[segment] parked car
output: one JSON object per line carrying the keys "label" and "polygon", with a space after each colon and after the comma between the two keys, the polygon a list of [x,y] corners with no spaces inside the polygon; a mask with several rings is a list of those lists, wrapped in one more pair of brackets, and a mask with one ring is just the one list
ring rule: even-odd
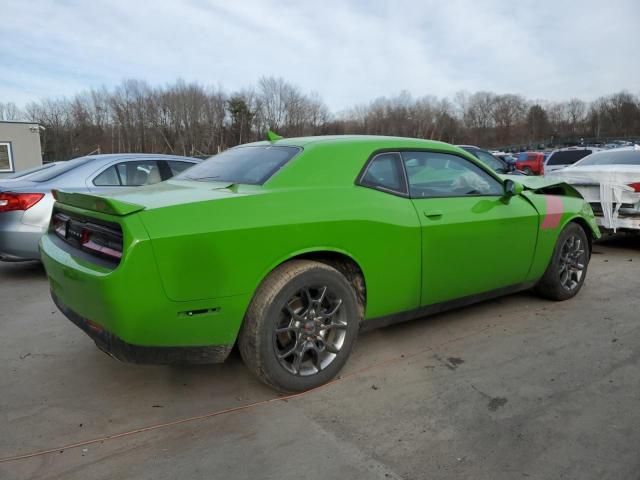
{"label": "parked car", "polygon": [[67,161],[50,163],[22,172],[17,173],[10,178],[0,179],[0,261],[22,261],[39,259],[38,243],[40,238],[46,231],[50,219],[54,201],[51,191],[60,187],[70,191],[95,192],[151,184],[165,180],[196,164],[199,160],[188,157],[147,154],[108,154],[87,156]]}
{"label": "parked car", "polygon": [[620,148],[593,153],[568,168],[552,172],[553,176],[573,185],[591,205],[595,213],[597,222],[601,227],[615,231],[620,229],[636,231],[640,230],[640,147],[630,148]]}
{"label": "parked car", "polygon": [[493,155],[488,151],[482,149],[476,146],[466,145],[457,145],[462,149],[473,155],[496,172],[502,174],[506,174],[512,172],[513,168],[505,161]]}
{"label": "parked car", "polygon": [[573,164],[590,154],[602,150],[594,147],[567,147],[555,150],[548,156],[544,165],[544,170],[545,174],[564,168]]}
{"label": "parked car", "polygon": [[515,168],[515,164],[517,160],[517,158],[510,154],[502,151],[489,151],[489,153],[495,157],[496,157],[505,162],[511,169]]}
{"label": "parked car", "polygon": [[531,287],[547,298],[562,300],[575,296],[585,280],[592,239],[600,236],[592,212],[575,190],[562,182],[533,177],[503,177],[464,150],[441,142],[389,137],[337,136],[272,140],[232,148],[163,183],[126,192],[97,195],[59,191],[49,232],[41,240],[42,255],[54,301],[66,316],[89,335],[101,349],[122,360],[147,363],[223,362],[237,341],[244,362],[263,381],[281,391],[299,391],[315,387],[333,378],[346,362],[359,330],[407,320]]}
{"label": "parked car", "polygon": [[544,165],[545,157],[543,152],[523,152],[518,155],[518,158],[515,163],[515,168],[521,171],[527,175],[542,175],[544,172]]}

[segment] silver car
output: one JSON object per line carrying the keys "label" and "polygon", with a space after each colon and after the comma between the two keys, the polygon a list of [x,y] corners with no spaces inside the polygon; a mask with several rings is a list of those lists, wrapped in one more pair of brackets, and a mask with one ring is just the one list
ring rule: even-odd
{"label": "silver car", "polygon": [[621,230],[640,231],[640,146],[634,146],[600,151],[587,156],[570,167],[552,172],[549,176],[557,177],[574,186],[591,206],[595,214],[597,223],[600,227],[614,231]]}
{"label": "silver car", "polygon": [[201,161],[195,158],[154,154],[107,154],[86,156],[67,161],[50,163],[36,168],[18,173],[9,178],[0,179],[0,261],[39,260],[38,242],[48,227],[54,201],[51,190],[60,188],[68,191],[91,192],[112,191],[116,189],[128,188],[156,183],[166,180]]}

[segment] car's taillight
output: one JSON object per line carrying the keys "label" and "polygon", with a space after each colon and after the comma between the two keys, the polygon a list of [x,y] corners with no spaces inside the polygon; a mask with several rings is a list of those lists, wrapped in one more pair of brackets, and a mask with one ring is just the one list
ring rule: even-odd
{"label": "car's taillight", "polygon": [[4,192],[0,194],[0,213],[11,211],[25,211],[32,207],[44,197],[44,194],[40,193],[22,193]]}
{"label": "car's taillight", "polygon": [[119,262],[122,257],[123,247],[123,237],[121,229],[116,226],[112,226],[102,225],[67,215],[60,212],[54,212],[51,220],[50,231],[72,246],[80,249],[95,256],[105,258],[109,260]]}
{"label": "car's taillight", "polygon": [[634,189],[635,192],[640,192],[640,182],[637,182],[627,185]]}
{"label": "car's taillight", "polygon": [[87,226],[82,229],[81,236],[81,248],[86,251],[94,254],[115,260],[120,260],[122,257],[123,242],[121,236],[102,228],[91,226]]}
{"label": "car's taillight", "polygon": [[67,238],[69,218],[65,215],[58,213],[52,217],[51,226],[52,230],[60,237],[63,239]]}

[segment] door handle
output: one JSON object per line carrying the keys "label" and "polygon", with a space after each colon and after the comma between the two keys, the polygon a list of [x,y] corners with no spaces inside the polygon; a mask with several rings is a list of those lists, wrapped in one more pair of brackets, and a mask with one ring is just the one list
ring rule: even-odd
{"label": "door handle", "polygon": [[438,219],[442,217],[443,213],[443,212],[439,210],[437,210],[425,211],[427,210],[423,211],[424,216],[431,219]]}

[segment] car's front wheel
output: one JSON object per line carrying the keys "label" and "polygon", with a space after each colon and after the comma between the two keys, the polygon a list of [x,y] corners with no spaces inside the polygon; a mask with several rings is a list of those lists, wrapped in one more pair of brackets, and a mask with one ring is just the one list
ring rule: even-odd
{"label": "car's front wheel", "polygon": [[339,271],[328,265],[319,262],[303,260],[294,260],[279,266],[260,285],[246,313],[238,341],[241,354],[245,363],[262,381],[279,390],[288,392],[308,390],[325,383],[334,377],[346,362],[358,334],[360,315],[356,295],[352,286]]}
{"label": "car's front wheel", "polygon": [[574,297],[580,290],[585,280],[590,256],[589,246],[587,235],[582,227],[575,223],[569,223],[559,235],[551,261],[535,289],[543,297],[555,300],[564,300]]}

